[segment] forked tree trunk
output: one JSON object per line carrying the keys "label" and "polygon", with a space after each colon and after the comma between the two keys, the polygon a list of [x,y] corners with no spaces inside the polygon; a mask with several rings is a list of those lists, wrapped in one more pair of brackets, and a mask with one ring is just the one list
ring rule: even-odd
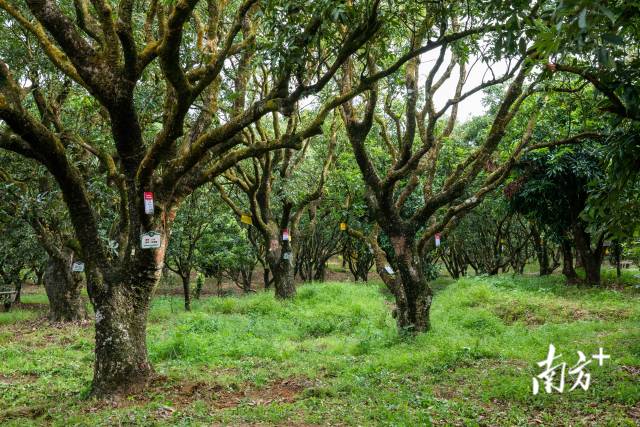
{"label": "forked tree trunk", "polygon": [[146,326],[151,295],[149,284],[131,283],[114,284],[108,287],[106,294],[96,298],[95,315],[95,336],[96,342],[95,353],[96,357],[92,390],[93,395],[101,396],[134,393],[144,388],[153,372],[148,356],[146,344]]}
{"label": "forked tree trunk", "polygon": [[81,292],[83,285],[80,273],[73,273],[70,268],[70,260],[64,260],[53,257],[49,257],[43,277],[45,289],[49,302],[49,320],[57,322],[68,322],[86,319],[87,314],[85,302],[81,299]]}

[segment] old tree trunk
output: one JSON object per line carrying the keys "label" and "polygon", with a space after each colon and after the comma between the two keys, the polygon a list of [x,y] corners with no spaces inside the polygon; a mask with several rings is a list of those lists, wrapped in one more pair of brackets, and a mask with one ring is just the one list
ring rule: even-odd
{"label": "old tree trunk", "polygon": [[95,303],[96,323],[96,345],[95,352],[96,358],[92,391],[96,395],[136,392],[144,386],[152,373],[151,365],[148,359],[146,343],[146,325],[153,282],[142,280],[136,283],[113,284]]}
{"label": "old tree trunk", "polygon": [[96,339],[94,376],[91,394],[97,395],[124,394],[140,391],[145,386],[153,373],[152,367],[149,361],[146,343],[146,327],[152,294],[160,278],[167,244],[167,232],[161,232],[161,247],[157,249],[136,249],[137,255],[131,266],[123,270],[112,278],[105,278],[93,271],[88,274],[88,288],[94,302]]}
{"label": "old tree trunk", "polygon": [[562,239],[561,245],[563,258],[563,265],[562,272],[566,279],[568,283],[575,283],[578,281],[578,277],[574,267],[572,246],[570,240],[566,237]]}
{"label": "old tree trunk", "polygon": [[290,242],[281,240],[279,234],[271,233],[269,239],[269,244],[266,256],[270,271],[273,276],[273,281],[276,297],[282,299],[292,298],[296,293],[296,288],[294,282],[294,255],[293,248]]}
{"label": "old tree trunk", "polygon": [[71,260],[58,259],[50,256],[47,263],[43,279],[46,292],[49,302],[49,320],[57,322],[63,322],[81,320],[85,319],[87,315],[85,303],[81,297],[81,291],[83,286],[82,275],[71,271]]}
{"label": "old tree trunk", "polygon": [[78,260],[74,250],[64,243],[71,240],[70,235],[66,235],[43,219],[34,215],[29,217],[29,221],[40,243],[49,256],[43,274],[43,280],[49,303],[49,320],[59,322],[82,320],[87,317],[86,305],[81,296],[81,292],[83,285],[83,274],[79,272],[73,272],[73,262]]}
{"label": "old tree trunk", "polygon": [[433,293],[424,276],[420,258],[416,248],[412,241],[404,236],[394,236],[390,238],[395,254],[395,263],[398,271],[394,273],[395,277],[391,281],[391,289],[395,296],[396,302],[395,317],[400,330],[408,332],[424,332],[430,329],[430,319],[429,315],[432,302]]}
{"label": "old tree trunk", "polygon": [[604,240],[601,236],[596,242],[592,244],[592,236],[586,231],[586,227],[579,219],[574,225],[573,230],[575,246],[585,272],[585,280],[587,284],[595,285],[599,285],[601,280],[601,266],[604,254]]}

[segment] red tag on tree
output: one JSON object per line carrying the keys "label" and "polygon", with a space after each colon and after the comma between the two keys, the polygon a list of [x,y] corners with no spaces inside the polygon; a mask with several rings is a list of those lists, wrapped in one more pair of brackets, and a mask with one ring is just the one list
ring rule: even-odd
{"label": "red tag on tree", "polygon": [[154,208],[153,193],[151,192],[144,192],[144,202],[145,214],[152,215],[154,212]]}

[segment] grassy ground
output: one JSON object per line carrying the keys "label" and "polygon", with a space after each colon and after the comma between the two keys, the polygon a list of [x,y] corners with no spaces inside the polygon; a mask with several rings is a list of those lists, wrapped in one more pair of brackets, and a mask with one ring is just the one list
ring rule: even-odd
{"label": "grassy ground", "polygon": [[[45,295],[26,295],[27,308],[0,314],[0,424],[22,426],[31,424],[68,425],[214,425],[431,425],[635,425],[640,422],[640,291],[633,286],[608,290],[567,287],[559,277],[541,278],[506,276],[439,281],[432,312],[433,331],[410,339],[398,336],[390,312],[390,301],[378,284],[360,285],[340,283],[302,285],[295,300],[283,304],[264,292],[248,297],[209,298],[196,302],[191,313],[181,311],[181,298],[162,296],[154,300],[150,318],[148,345],[158,376],[144,394],[111,401],[85,399],[91,376],[93,341],[92,323],[54,326],[43,320]],[[590,363],[591,385],[588,391],[567,391],[573,384],[570,378],[564,394],[532,396],[532,377],[542,371],[535,363],[544,359],[552,342],[569,367],[576,363],[578,349],[589,357],[601,347],[612,357],[601,367]]]}

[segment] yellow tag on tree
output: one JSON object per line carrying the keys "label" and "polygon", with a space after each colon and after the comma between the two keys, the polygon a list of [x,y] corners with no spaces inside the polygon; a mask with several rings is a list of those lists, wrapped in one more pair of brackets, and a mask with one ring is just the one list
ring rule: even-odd
{"label": "yellow tag on tree", "polygon": [[347,224],[343,222],[341,222],[340,225],[340,230],[342,231],[346,231],[347,229]]}
{"label": "yellow tag on tree", "polygon": [[246,214],[242,214],[241,217],[241,222],[247,224],[252,225],[252,219],[251,215]]}

